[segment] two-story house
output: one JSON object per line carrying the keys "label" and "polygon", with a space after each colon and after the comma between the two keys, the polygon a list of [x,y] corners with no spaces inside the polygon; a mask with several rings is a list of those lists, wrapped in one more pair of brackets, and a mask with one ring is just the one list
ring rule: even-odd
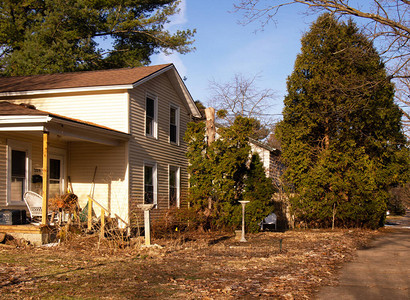
{"label": "two-story house", "polygon": [[[0,209],[24,209],[23,193],[31,190],[43,195],[43,181],[47,180],[48,197],[65,192],[68,187],[78,196],[82,207],[86,204],[88,195],[129,223],[138,213],[137,204],[156,203],[156,208],[152,211],[153,217],[172,207],[182,206],[188,187],[186,145],[183,138],[187,123],[194,117],[200,117],[200,113],[173,64],[137,68],[5,78],[0,78]],[[48,170],[46,177],[43,171],[45,166]]]}

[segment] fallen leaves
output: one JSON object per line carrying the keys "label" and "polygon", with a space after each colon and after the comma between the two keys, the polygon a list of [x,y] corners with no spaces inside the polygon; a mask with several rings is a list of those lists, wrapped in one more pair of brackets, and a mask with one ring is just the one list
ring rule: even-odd
{"label": "fallen leaves", "polygon": [[[129,248],[113,253],[112,249],[105,250],[100,246],[98,251],[91,238],[82,239],[53,248],[0,249],[0,299],[21,296],[36,298],[62,296],[81,298],[113,298],[117,299],[140,298],[230,299],[247,298],[310,299],[320,286],[334,283],[337,279],[335,275],[342,263],[352,259],[357,248],[365,245],[379,232],[364,230],[341,230],[329,231],[313,230],[311,231],[290,231],[283,233],[261,233],[247,236],[248,243],[241,243],[231,238],[221,238],[212,234],[193,235],[185,239],[185,243],[176,243],[172,240],[154,240],[163,247],[153,248]],[[282,238],[282,250],[278,247]]]}

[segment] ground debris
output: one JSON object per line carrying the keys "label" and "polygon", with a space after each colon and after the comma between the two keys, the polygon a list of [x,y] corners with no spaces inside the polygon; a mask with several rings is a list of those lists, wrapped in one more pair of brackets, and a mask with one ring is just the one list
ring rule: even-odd
{"label": "ground debris", "polygon": [[[173,240],[154,240],[161,248],[132,247],[118,250],[106,249],[100,245],[98,251],[90,237],[53,247],[23,248],[0,248],[0,299],[19,298],[22,294],[26,298],[51,298],[65,295],[69,298],[112,298],[119,299],[140,298],[233,299],[242,298],[283,299],[310,299],[315,291],[321,286],[334,283],[336,279],[335,275],[341,264],[352,259],[355,254],[355,250],[368,244],[372,237],[380,233],[375,230],[314,230],[260,233],[247,236],[248,243],[240,243],[227,234],[203,234],[182,238],[177,243]],[[282,239],[282,249],[279,249],[279,239]]]}

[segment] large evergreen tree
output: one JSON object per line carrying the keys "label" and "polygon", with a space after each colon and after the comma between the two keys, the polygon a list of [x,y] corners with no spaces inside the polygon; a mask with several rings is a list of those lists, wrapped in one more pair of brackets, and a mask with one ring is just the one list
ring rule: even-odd
{"label": "large evergreen tree", "polygon": [[393,100],[394,88],[386,74],[384,66],[377,52],[370,41],[361,33],[351,20],[347,23],[339,22],[331,14],[323,14],[312,26],[302,39],[302,49],[296,60],[293,73],[289,76],[287,84],[288,93],[284,101],[283,119],[277,127],[276,132],[282,143],[283,156],[287,165],[285,176],[293,192],[292,207],[297,218],[313,226],[329,226],[333,223],[340,226],[356,226],[377,227],[384,219],[389,186],[397,184],[408,175],[408,154],[401,128],[401,112]]}
{"label": "large evergreen tree", "polygon": [[185,138],[188,143],[188,150],[187,155],[190,163],[188,170],[190,177],[190,186],[189,195],[191,206],[197,213],[197,219],[201,220],[203,228],[237,228],[241,222],[241,206],[238,201],[243,200],[251,201],[247,205],[246,224],[249,230],[258,231],[258,223],[265,217],[274,210],[274,204],[272,198],[274,187],[271,179],[267,178],[258,154],[251,154],[251,148],[249,144],[249,137],[253,131],[254,121],[249,118],[238,116],[231,126],[218,129],[219,138],[208,147],[205,138],[205,123],[189,123]]}
{"label": "large evergreen tree", "polygon": [[[170,17],[178,12],[178,0],[158,0],[154,1],[140,0],[28,0],[21,1],[11,0],[0,1],[0,70],[3,75],[26,75],[84,70],[90,70],[139,66],[149,64],[151,55],[160,51],[176,51],[183,53],[190,51],[194,32],[189,30],[172,33],[167,30],[165,26],[169,21]],[[99,44],[103,38],[109,38],[112,43],[111,49],[103,49]]]}

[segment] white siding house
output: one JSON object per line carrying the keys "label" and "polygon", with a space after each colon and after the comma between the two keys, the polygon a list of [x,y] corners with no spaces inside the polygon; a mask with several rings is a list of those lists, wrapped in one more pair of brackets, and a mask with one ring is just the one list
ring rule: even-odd
{"label": "white siding house", "polygon": [[4,78],[0,78],[0,209],[24,209],[23,192],[30,190],[42,194],[42,185],[38,178],[42,178],[44,134],[48,135],[48,165],[52,167],[47,179],[50,186],[48,196],[53,197],[52,193],[64,193],[70,185],[79,199],[83,208],[89,195],[111,211],[128,222],[133,222],[133,216],[138,215],[137,204],[155,203],[154,217],[172,206],[183,206],[188,186],[186,147],[183,138],[187,122],[200,115],[191,96],[173,65],[167,64],[141,68]]}

